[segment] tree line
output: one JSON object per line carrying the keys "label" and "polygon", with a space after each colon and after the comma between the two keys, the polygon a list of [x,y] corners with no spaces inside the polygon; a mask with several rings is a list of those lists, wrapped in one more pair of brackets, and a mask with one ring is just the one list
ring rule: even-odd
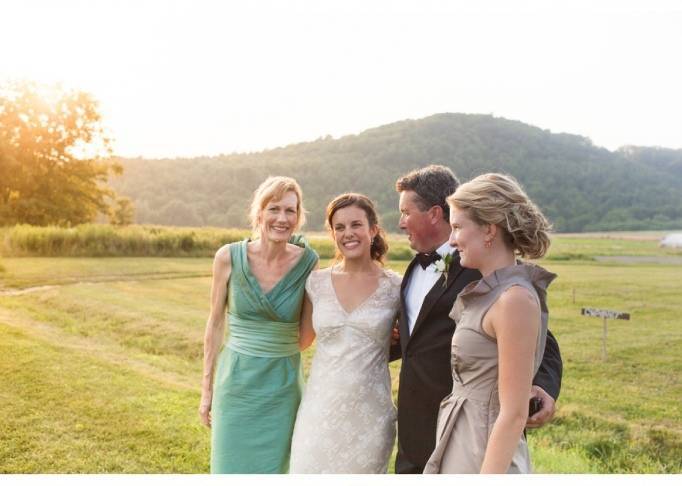
{"label": "tree line", "polygon": [[398,217],[395,181],[404,172],[432,163],[447,165],[463,180],[491,171],[508,173],[517,178],[553,222],[557,231],[636,230],[682,228],[682,150],[653,147],[624,147],[614,152],[594,145],[587,137],[551,132],[523,123],[487,115],[440,114],[417,120],[405,120],[336,139],[329,136],[316,140],[254,153],[180,159],[115,159],[94,98],[86,94],[59,88],[48,90],[34,83],[6,83],[0,87],[0,227],[18,224],[73,226],[96,220],[107,220],[115,224],[137,223],[182,226],[247,227],[246,209],[254,189],[267,175],[289,175],[299,180],[304,191],[310,229],[323,229],[325,204],[339,193],[350,191],[363,192],[376,201],[384,225],[390,232],[397,229]]}
{"label": "tree line", "polygon": [[432,163],[449,166],[463,182],[482,173],[493,171],[508,173],[517,178],[552,221],[557,231],[639,230],[682,228],[682,150],[639,147],[625,147],[613,152],[595,145],[587,138],[569,134],[556,134],[523,123],[484,115],[441,114],[418,120],[408,120],[368,130],[360,134],[334,139],[330,137],[251,154],[234,154],[186,159],[130,159],[120,161],[126,173],[112,181],[113,186],[135,202],[138,222],[173,225],[241,227],[247,225],[246,210],[253,190],[268,175],[281,174],[295,177],[302,185],[309,214],[309,228],[320,229],[324,226],[324,206],[338,193],[352,191],[364,192],[376,201],[384,224],[389,231],[396,231],[398,221],[397,196],[393,187],[397,178],[409,170]]}

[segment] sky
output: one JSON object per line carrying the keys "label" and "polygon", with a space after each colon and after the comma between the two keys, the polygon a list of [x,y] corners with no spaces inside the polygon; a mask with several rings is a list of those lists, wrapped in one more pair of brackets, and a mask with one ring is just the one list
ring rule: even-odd
{"label": "sky", "polygon": [[116,154],[131,157],[185,157],[261,150],[329,136],[339,137],[400,120],[421,118],[442,112],[481,113],[522,121],[551,131],[586,135],[596,144],[612,150],[624,145],[654,145],[682,149],[682,2],[674,0],[531,1],[271,0],[214,1],[194,0],[2,0],[0,36],[0,79],[28,79],[89,92],[98,100],[105,125],[113,137]]}

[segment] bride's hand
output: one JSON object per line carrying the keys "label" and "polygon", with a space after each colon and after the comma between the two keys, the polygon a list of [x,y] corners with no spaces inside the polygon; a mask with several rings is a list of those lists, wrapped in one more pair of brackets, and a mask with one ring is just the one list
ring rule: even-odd
{"label": "bride's hand", "polygon": [[400,332],[398,327],[393,327],[391,333],[391,346],[399,344],[400,340]]}
{"label": "bride's hand", "polygon": [[200,418],[202,424],[208,428],[211,428],[211,401],[212,397],[210,392],[203,392],[202,395],[198,411]]}

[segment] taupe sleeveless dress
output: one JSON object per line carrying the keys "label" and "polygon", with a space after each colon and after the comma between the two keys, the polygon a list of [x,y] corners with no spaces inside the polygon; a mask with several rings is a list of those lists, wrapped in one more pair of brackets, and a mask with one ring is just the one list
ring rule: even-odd
{"label": "taupe sleeveless dress", "polygon": [[[482,325],[483,317],[504,291],[513,286],[520,286],[530,290],[538,299],[541,309],[541,325],[536,347],[534,365],[534,375],[539,368],[544,352],[547,329],[548,311],[546,303],[546,287],[557,276],[536,265],[522,263],[497,270],[492,274],[466,286],[459,295],[449,316],[457,323],[452,342],[451,362],[453,379],[453,391],[441,402],[437,425],[436,446],[425,468],[424,473],[479,473],[482,465],[490,433],[498,415],[500,407],[498,393],[498,354],[496,341],[483,332]],[[522,434],[507,473],[532,473],[526,438]]]}

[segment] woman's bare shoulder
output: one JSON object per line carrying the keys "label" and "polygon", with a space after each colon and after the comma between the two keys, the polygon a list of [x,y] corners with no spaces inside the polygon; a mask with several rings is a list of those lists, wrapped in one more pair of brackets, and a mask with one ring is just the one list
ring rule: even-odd
{"label": "woman's bare shoulder", "polygon": [[537,297],[532,290],[520,285],[513,285],[502,292],[489,313],[495,322],[499,324],[506,323],[511,326],[515,326],[521,323],[530,322],[528,318],[534,315],[539,316],[540,308]]}
{"label": "woman's bare shoulder", "polygon": [[384,273],[390,280],[393,285],[401,286],[402,281],[403,276],[393,270],[389,269],[384,269]]}
{"label": "woman's bare shoulder", "polygon": [[303,247],[289,243],[287,243],[287,251],[292,255],[295,257],[299,257],[305,250]]}
{"label": "woman's bare shoulder", "polygon": [[532,290],[520,285],[512,285],[501,293],[496,303],[498,305],[506,310],[519,309],[526,309],[538,307],[537,296]]}
{"label": "woman's bare shoulder", "polygon": [[225,244],[216,251],[214,258],[214,264],[219,264],[229,265],[231,262],[231,244]]}

